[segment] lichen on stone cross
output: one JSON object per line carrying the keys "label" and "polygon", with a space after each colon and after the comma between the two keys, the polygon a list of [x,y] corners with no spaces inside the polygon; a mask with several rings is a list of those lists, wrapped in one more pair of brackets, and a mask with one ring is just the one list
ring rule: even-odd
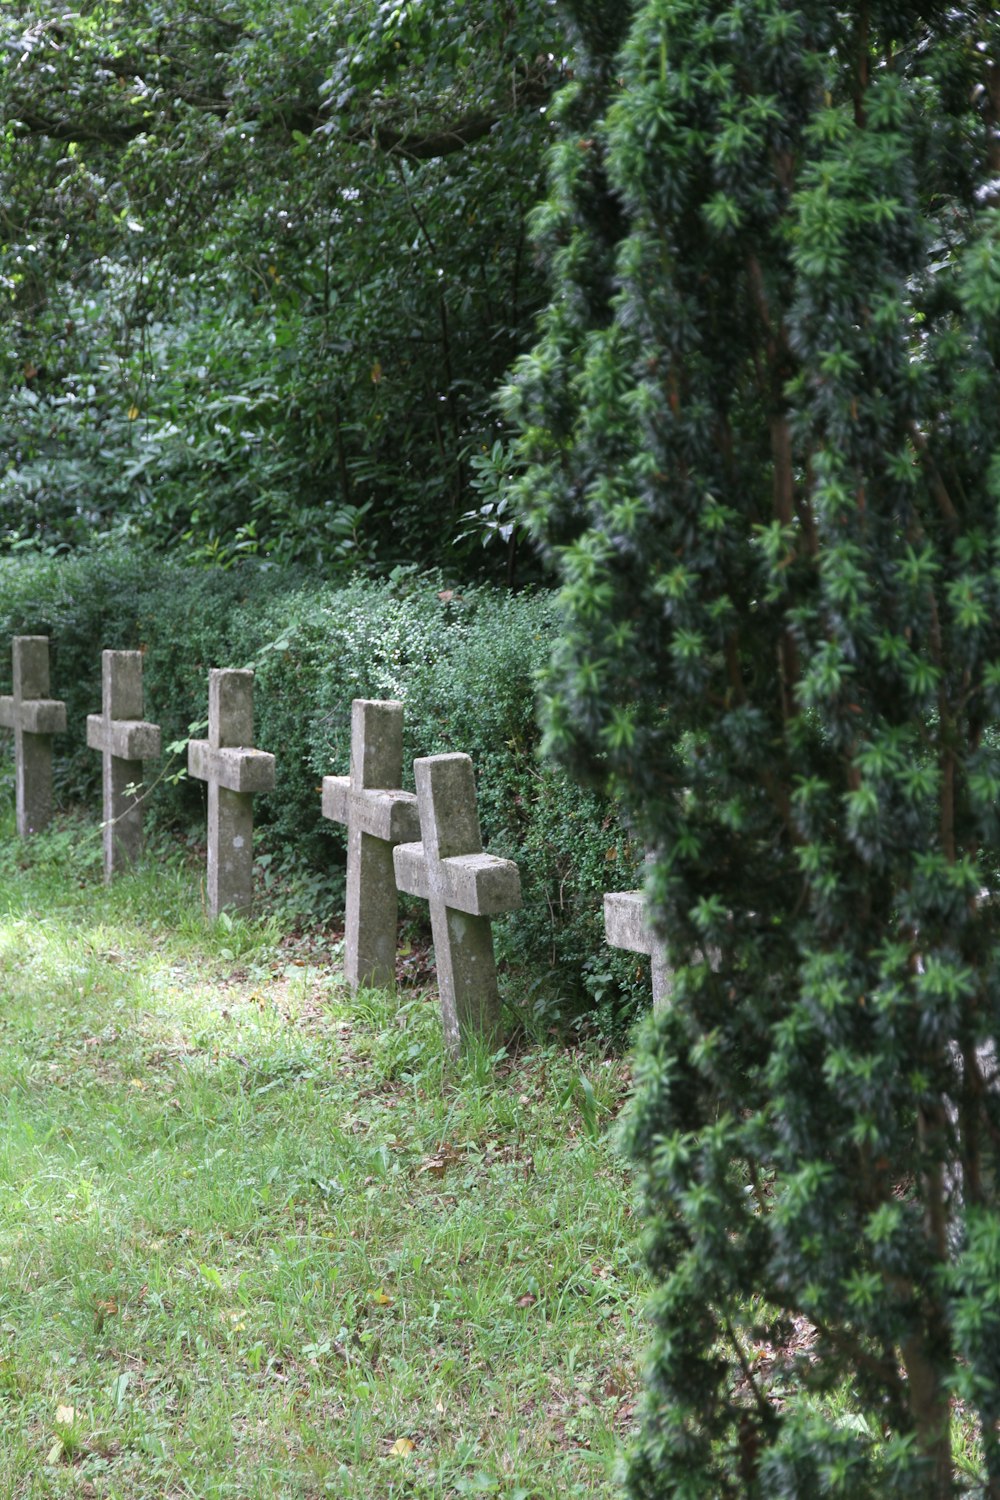
{"label": "lichen on stone cross", "polygon": [[416,795],[397,789],[402,779],[403,753],[403,706],[400,702],[357,699],[353,701],[349,776],[324,776],[322,787],[322,816],[347,825],[347,887],[345,929],[345,977],[352,988],[363,986],[391,988],[395,981],[398,905],[392,850],[399,843],[420,838]]}
{"label": "lichen on stone cross", "polygon": [[108,883],[116,872],[135,865],[142,853],[142,761],[159,757],[161,742],[160,727],[143,720],[142,652],[105,650],[102,654],[102,712],[87,717],[87,745],[102,753],[104,878]]}
{"label": "lichen on stone cross", "polygon": [[209,739],[188,741],[188,768],[191,775],[208,783],[207,910],[213,919],[223,911],[239,912],[248,911],[252,902],[253,824],[252,795],[273,789],[275,777],[275,756],[252,748],[253,735],[252,670],[212,669],[209,674]]}
{"label": "lichen on stone cross", "polygon": [[15,739],[16,825],[18,835],[24,837],[43,830],[51,819],[53,802],[52,783],[52,736],[66,731],[66,710],[64,701],[49,699],[49,638],[45,636],[14,636],[12,646],[13,672],[13,695],[0,697],[0,727],[14,730]]}
{"label": "lichen on stone cross", "polygon": [[660,1009],[669,999],[672,975],[668,962],[665,945],[655,934],[649,922],[645,894],[641,889],[635,891],[607,893],[604,897],[604,916],[606,940],[609,946],[649,955],[652,962],[652,988],[654,1009]]}
{"label": "lichen on stone cross", "polygon": [[475,1035],[492,1045],[500,1040],[500,1004],[490,919],[521,904],[517,864],[483,852],[471,759],[465,754],[446,754],[418,759],[414,762],[421,835],[421,842],[397,845],[393,855],[398,888],[429,902],[445,1039],[451,1051],[457,1053],[465,1040]]}

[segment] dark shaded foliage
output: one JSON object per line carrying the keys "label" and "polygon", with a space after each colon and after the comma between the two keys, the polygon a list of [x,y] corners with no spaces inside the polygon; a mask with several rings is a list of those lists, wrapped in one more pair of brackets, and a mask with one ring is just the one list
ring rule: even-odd
{"label": "dark shaded foliage", "polygon": [[0,18],[0,307],[6,333],[0,357],[0,547],[26,542],[64,549],[108,531],[225,562],[245,553],[321,565],[329,572],[414,560],[504,573],[513,542],[465,513],[479,510],[473,462],[503,437],[491,395],[507,364],[527,344],[544,285],[528,251],[524,220],[539,191],[549,98],[562,73],[562,35],[550,3],[381,5],[373,0],[275,7],[260,0],[229,0],[202,13],[181,5],[89,0],[77,9],[9,3]]}

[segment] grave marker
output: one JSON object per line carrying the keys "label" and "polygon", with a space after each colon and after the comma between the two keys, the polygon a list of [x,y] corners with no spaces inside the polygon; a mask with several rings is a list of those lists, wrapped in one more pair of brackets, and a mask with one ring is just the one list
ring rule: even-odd
{"label": "grave marker", "polygon": [[521,905],[518,869],[515,863],[483,852],[471,758],[463,754],[448,754],[417,759],[414,764],[422,842],[397,845],[393,854],[398,889],[429,901],[446,1044],[457,1053],[465,1036],[479,1034],[491,1044],[500,1039],[500,1006],[490,918]]}
{"label": "grave marker", "polygon": [[398,903],[392,846],[421,837],[416,795],[395,789],[402,780],[403,750],[403,705],[399,702],[356,699],[353,703],[349,776],[325,776],[322,785],[322,812],[325,817],[347,825],[348,840],[345,936],[345,974],[350,987],[369,986],[391,988],[395,981]]}
{"label": "grave marker", "polygon": [[104,650],[102,654],[102,712],[87,717],[87,745],[102,752],[104,877],[108,883],[116,872],[135,864],[142,852],[142,803],[140,790],[143,760],[159,757],[161,740],[159,726],[143,721],[142,652]]}
{"label": "grave marker", "polygon": [[13,667],[13,695],[0,697],[0,727],[13,729],[15,738],[16,798],[16,827],[19,836],[26,837],[45,828],[52,816],[52,736],[66,731],[66,710],[64,701],[49,699],[49,638],[45,636],[14,636],[12,645]]}
{"label": "grave marker", "polygon": [[188,767],[190,775],[208,782],[208,845],[207,868],[208,912],[214,920],[222,910],[247,911],[252,904],[252,795],[274,789],[275,765],[273,755],[251,748],[253,737],[252,670],[212,669],[209,674],[209,739],[188,741]]}
{"label": "grave marker", "polygon": [[671,985],[671,971],[668,965],[666,947],[650,928],[644,891],[634,891],[607,893],[604,897],[604,915],[606,939],[609,946],[649,955],[652,962],[652,985],[654,1009],[660,1009],[668,1001]]}

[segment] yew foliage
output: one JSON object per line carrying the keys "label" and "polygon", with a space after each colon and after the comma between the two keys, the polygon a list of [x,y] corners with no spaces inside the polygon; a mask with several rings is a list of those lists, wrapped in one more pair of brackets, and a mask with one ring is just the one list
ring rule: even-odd
{"label": "yew foliage", "polygon": [[527,468],[520,508],[560,569],[566,631],[548,676],[548,743],[587,776],[616,788],[642,838],[658,852],[649,890],[677,971],[672,1005],[643,1038],[629,1144],[644,1181],[657,1328],[644,1436],[629,1473],[637,1497],[934,1497],[1000,1493],[998,1132],[1000,684],[1000,21],[987,5],[786,3],[782,0],[643,0],[632,7],[578,0],[576,78],[558,102],[561,132],[535,234],[553,269],[553,299],[534,351],[520,362],[505,398]]}

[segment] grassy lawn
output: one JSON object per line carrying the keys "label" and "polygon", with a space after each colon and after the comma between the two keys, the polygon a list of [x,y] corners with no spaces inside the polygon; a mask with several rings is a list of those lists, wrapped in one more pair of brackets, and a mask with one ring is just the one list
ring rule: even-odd
{"label": "grassy lawn", "polygon": [[452,1065],[444,1058],[433,994],[350,996],[337,981],[337,952],[283,942],[268,923],[205,925],[197,874],[168,852],[109,892],[100,885],[98,836],[92,825],[66,823],[27,846],[17,843],[10,818],[0,823],[0,1497],[220,1497],[593,1497],[614,1495],[615,1451],[634,1423],[643,1287],[628,1181],[605,1136],[627,1082],[622,1063],[548,1047]]}

